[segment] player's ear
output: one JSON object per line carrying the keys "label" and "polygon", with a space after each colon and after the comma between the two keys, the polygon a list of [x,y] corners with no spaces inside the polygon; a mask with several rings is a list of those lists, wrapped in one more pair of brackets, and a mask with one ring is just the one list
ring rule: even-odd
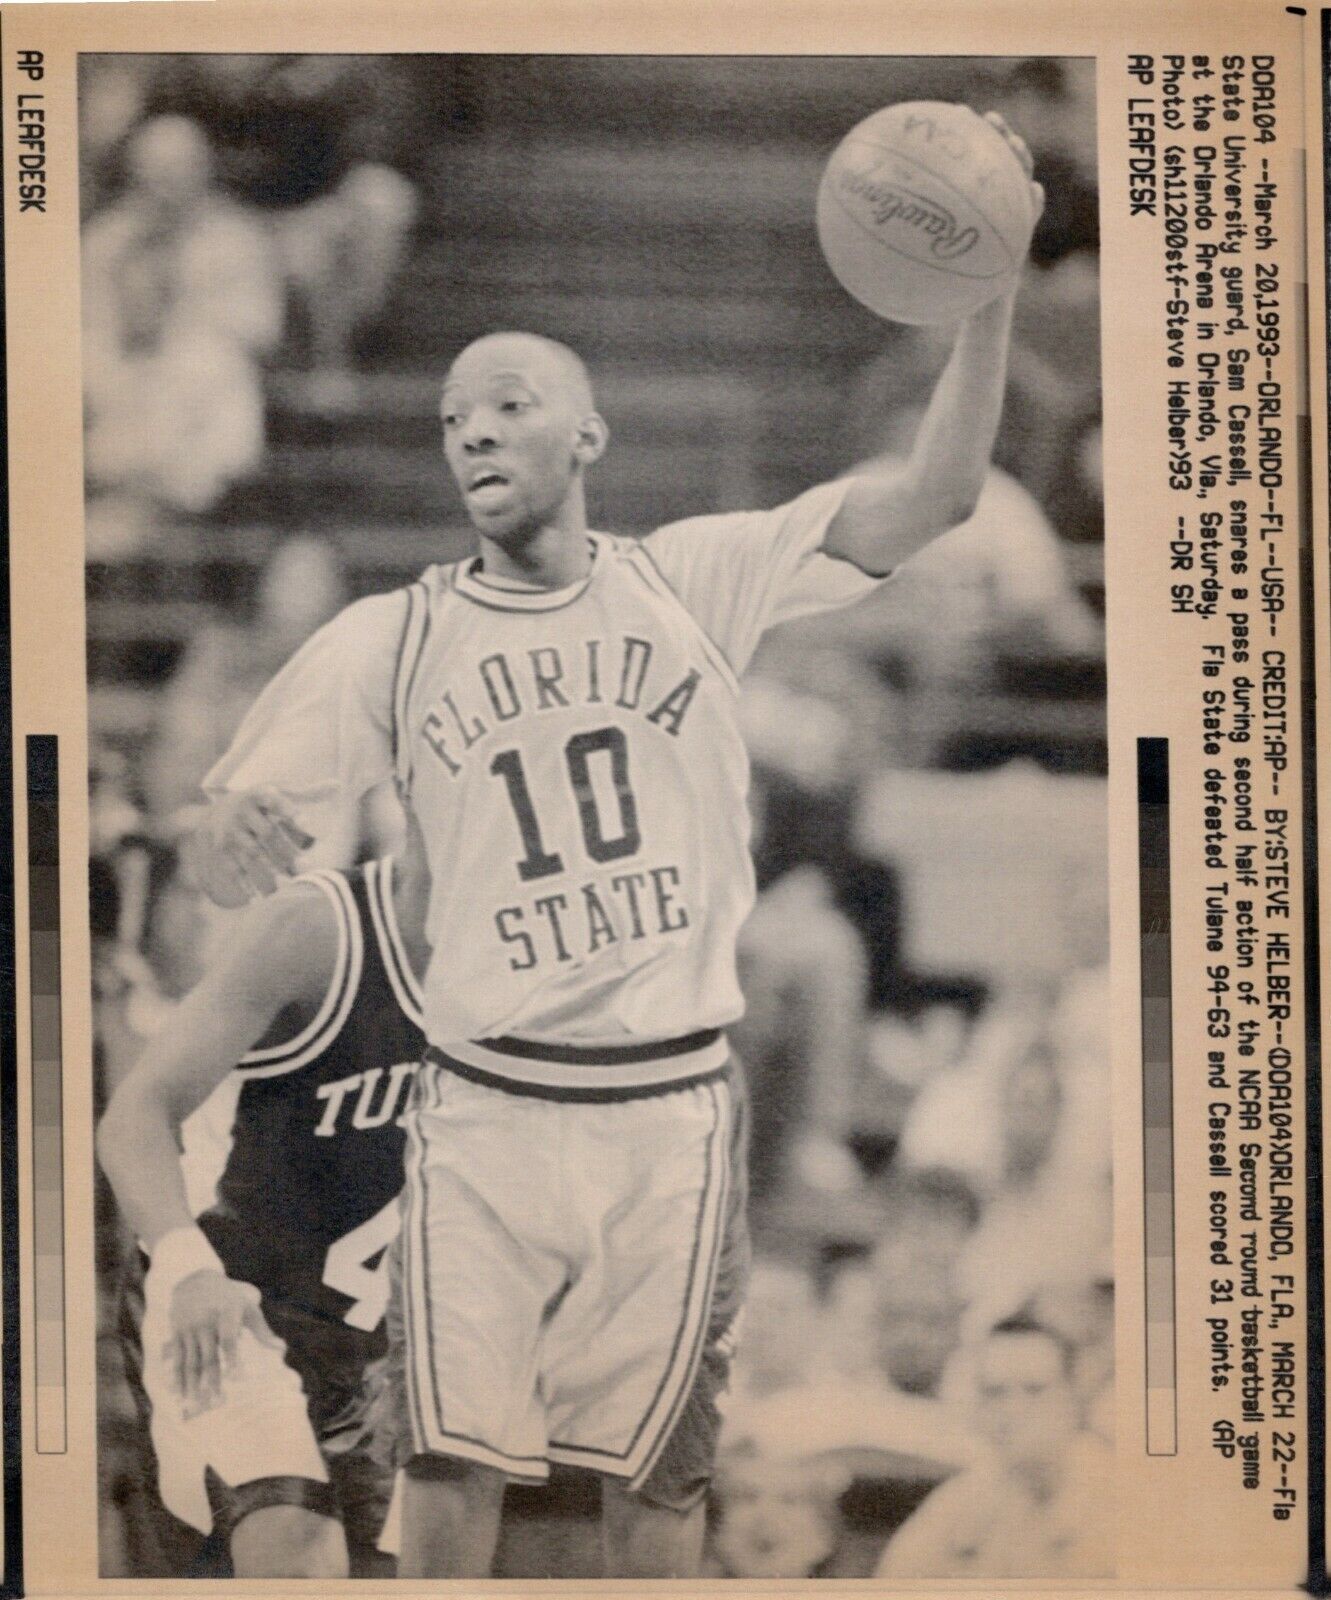
{"label": "player's ear", "polygon": [[601,458],[609,442],[609,430],[602,417],[594,412],[589,414],[579,423],[574,448],[575,459],[583,466],[589,466]]}

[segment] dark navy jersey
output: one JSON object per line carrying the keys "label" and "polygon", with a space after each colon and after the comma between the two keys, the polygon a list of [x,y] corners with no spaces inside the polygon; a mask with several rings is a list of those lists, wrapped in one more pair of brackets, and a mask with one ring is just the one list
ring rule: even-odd
{"label": "dark navy jersey", "polygon": [[[335,1355],[353,1365],[380,1354],[387,1287],[385,1252],[397,1232],[405,1137],[399,1123],[424,1046],[419,991],[394,914],[389,860],[381,860],[350,872],[315,871],[302,878],[326,895],[338,919],[338,953],[332,980],[313,1018],[293,1037],[257,1048],[244,1057],[224,1088],[234,1099],[229,1145],[212,1202],[197,1218],[231,1276],[258,1286],[275,1332],[299,1326]],[[193,1152],[187,1123],[187,1181]]]}

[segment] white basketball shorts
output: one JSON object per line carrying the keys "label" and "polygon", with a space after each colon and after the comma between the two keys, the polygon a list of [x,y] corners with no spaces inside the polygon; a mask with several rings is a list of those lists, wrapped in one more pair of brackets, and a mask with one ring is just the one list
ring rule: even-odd
{"label": "white basketball shorts", "polygon": [[406,1367],[400,1409],[410,1439],[397,1458],[439,1453],[497,1467],[516,1480],[544,1481],[552,1463],[590,1468],[643,1488],[672,1436],[685,1439],[686,1456],[654,1480],[664,1504],[694,1503],[707,1486],[719,1417],[715,1402],[728,1377],[731,1335],[747,1276],[741,1115],[729,1075],[648,1097],[603,1103],[576,1103],[520,1094],[463,1079],[438,1061],[426,1059],[404,1122],[408,1136],[406,1189],[388,1333]]}

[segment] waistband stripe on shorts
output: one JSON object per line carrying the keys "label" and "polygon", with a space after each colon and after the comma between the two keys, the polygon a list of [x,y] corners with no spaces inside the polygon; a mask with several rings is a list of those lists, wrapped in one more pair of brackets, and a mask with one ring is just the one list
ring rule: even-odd
{"label": "waistband stripe on shorts", "polygon": [[425,1058],[476,1082],[504,1089],[559,1099],[616,1100],[703,1081],[723,1073],[729,1058],[728,1040],[719,1029],[710,1029],[655,1043],[626,1046],[572,1046],[504,1038],[452,1043],[445,1049],[431,1044]]}
{"label": "waistband stripe on shorts", "polygon": [[623,1046],[586,1046],[555,1044],[506,1036],[478,1040],[471,1042],[478,1048],[521,1059],[566,1064],[597,1066],[630,1065],[662,1060],[693,1053],[715,1043],[721,1036],[719,1028],[712,1028],[662,1041]]}

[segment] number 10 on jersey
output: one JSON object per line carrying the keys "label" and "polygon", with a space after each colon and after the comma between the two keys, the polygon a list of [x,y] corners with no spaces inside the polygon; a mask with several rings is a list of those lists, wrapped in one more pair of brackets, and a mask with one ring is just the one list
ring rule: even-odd
{"label": "number 10 on jersey", "polygon": [[[636,802],[631,783],[626,735],[619,727],[609,726],[571,736],[564,746],[565,768],[580,822],[584,846],[590,859],[601,865],[634,855],[642,847]],[[524,853],[515,865],[524,883],[564,871],[563,856],[547,849],[519,749],[510,748],[495,754],[489,771],[503,781],[521,838]],[[593,783],[593,760],[607,763],[619,815],[610,819],[603,818]]]}

